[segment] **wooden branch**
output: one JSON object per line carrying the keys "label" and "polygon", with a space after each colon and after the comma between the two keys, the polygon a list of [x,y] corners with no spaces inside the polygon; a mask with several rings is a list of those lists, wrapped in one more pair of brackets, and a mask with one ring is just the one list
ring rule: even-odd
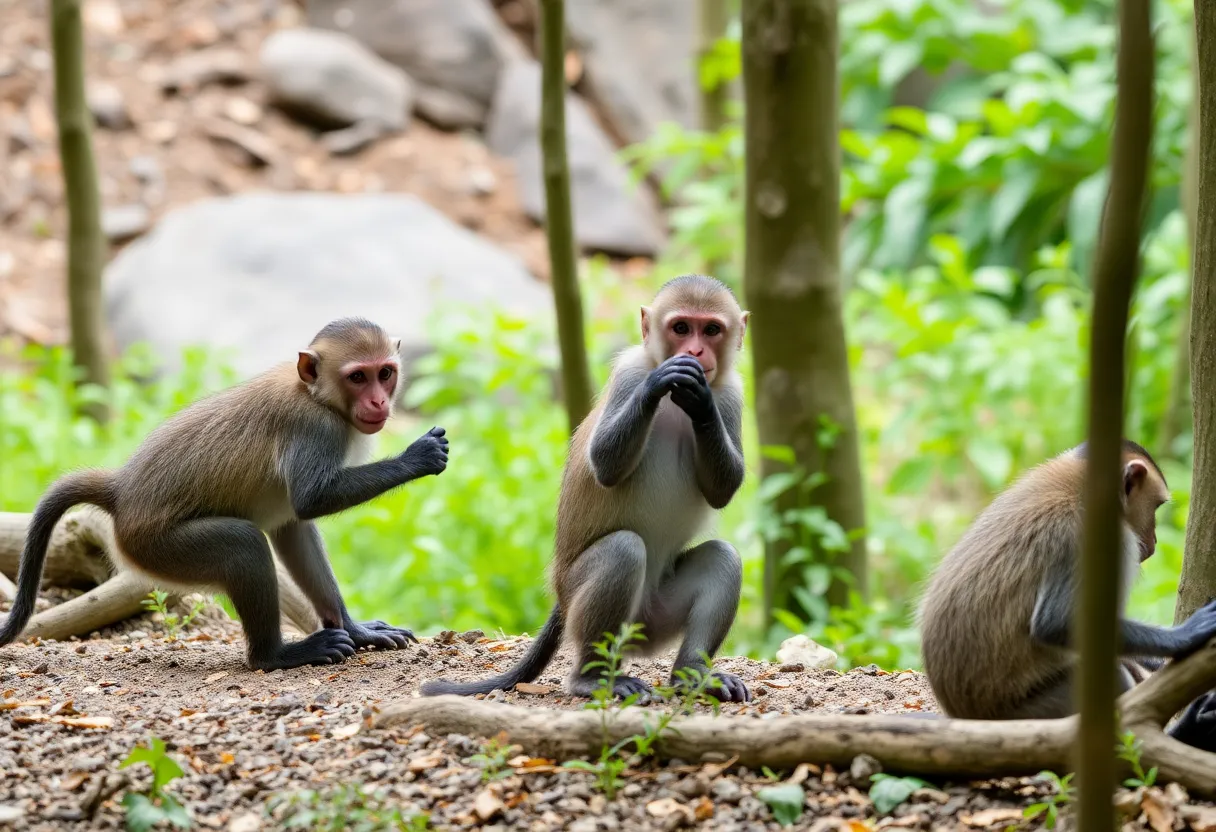
{"label": "wooden branch", "polygon": [[123,571],[82,595],[48,609],[34,616],[20,637],[22,641],[36,638],[62,640],[74,635],[82,636],[124,620],[145,611],[141,602],[154,587],[154,583],[144,576],[132,571]]}
{"label": "wooden branch", "polygon": [[[843,768],[862,752],[878,759],[889,772],[973,778],[1031,775],[1043,770],[1071,771],[1079,717],[1051,720],[999,721],[925,719],[895,714],[870,716],[802,715],[765,720],[738,717],[698,715],[677,720],[655,748],[658,758],[713,762],[737,755],[742,766],[788,769],[802,762],[827,763]],[[375,727],[423,724],[431,734],[457,733],[477,737],[491,737],[503,731],[527,753],[560,759],[598,756],[604,742],[599,713],[501,704],[456,696],[415,697],[387,705],[376,718]],[[1216,643],[1215,639],[1184,661],[1167,665],[1119,699],[1122,729],[1132,731],[1141,742],[1143,768],[1157,767],[1162,781],[1179,783],[1195,795],[1216,798],[1216,756],[1172,739],[1162,729],[1172,716],[1201,694],[1216,687]],[[606,737],[609,745],[643,732],[654,717],[653,709],[636,707],[612,713]],[[1116,738],[1111,736],[1112,755]]]}
{"label": "wooden branch", "polygon": [[[697,761],[715,761],[738,755],[740,765],[791,768],[804,761],[847,767],[856,755],[866,753],[881,761],[885,770],[975,777],[1038,773],[1041,769],[1064,770],[1069,765],[1076,718],[997,723],[973,720],[925,720],[896,715],[855,716],[839,715],[800,715],[767,720],[721,716],[695,715],[672,724],[678,731],[664,736],[658,744],[660,757]],[[510,742],[520,744],[526,753],[562,759],[599,755],[603,742],[599,713],[592,711],[570,711],[492,703],[459,696],[419,697],[385,707],[376,719],[375,726],[423,723],[432,734],[454,732],[487,738],[505,730]],[[609,744],[645,731],[645,723],[655,720],[652,709],[632,708],[617,712],[609,719]]]}
{"label": "wooden branch", "polygon": [[[115,548],[112,521],[108,515],[96,508],[85,507],[69,513],[62,519],[53,532],[43,573],[44,584],[85,589],[98,585],[108,579],[115,570],[109,555]],[[0,512],[0,572],[13,579],[17,577],[21,554],[32,515],[25,513]]]}

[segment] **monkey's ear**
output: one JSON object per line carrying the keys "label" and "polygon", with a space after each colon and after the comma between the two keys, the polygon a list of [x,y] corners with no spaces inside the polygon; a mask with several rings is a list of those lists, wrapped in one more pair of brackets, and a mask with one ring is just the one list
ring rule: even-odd
{"label": "monkey's ear", "polygon": [[401,352],[401,348],[402,338],[392,338],[392,348],[394,353],[400,358]]}
{"label": "monkey's ear", "polygon": [[1147,465],[1143,461],[1134,459],[1127,462],[1124,469],[1123,483],[1124,489],[1124,496],[1130,496],[1133,490],[1143,484],[1149,473]]}
{"label": "monkey's ear", "polygon": [[750,316],[750,311],[741,311],[740,320],[740,324],[736,348],[741,350],[744,342],[744,338],[747,326]]}
{"label": "monkey's ear", "polygon": [[650,309],[645,306],[640,307],[641,323],[641,329],[643,342],[646,342],[649,336],[650,324]]}
{"label": "monkey's ear", "polygon": [[297,371],[301,380],[308,384],[314,384],[318,379],[318,368],[319,356],[315,351],[309,350],[299,351],[297,365]]}

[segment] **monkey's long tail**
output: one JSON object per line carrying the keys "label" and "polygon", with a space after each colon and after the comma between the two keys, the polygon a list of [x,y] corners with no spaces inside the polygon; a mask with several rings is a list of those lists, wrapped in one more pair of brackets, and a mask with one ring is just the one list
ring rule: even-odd
{"label": "monkey's long tail", "polygon": [[497,689],[509,690],[520,682],[532,681],[544,670],[561,644],[564,628],[563,617],[559,606],[555,605],[541,632],[532,644],[528,652],[519,663],[505,673],[480,681],[460,683],[440,679],[427,682],[421,686],[420,691],[425,696],[448,694],[466,695],[485,694]]}
{"label": "monkey's long tail", "polygon": [[113,514],[114,500],[111,474],[101,471],[83,471],[64,476],[53,484],[36,506],[28,531],[19,567],[16,598],[8,616],[0,627],[0,645],[5,645],[13,641],[22,631],[33,614],[48,547],[56,523],[72,506],[87,502]]}

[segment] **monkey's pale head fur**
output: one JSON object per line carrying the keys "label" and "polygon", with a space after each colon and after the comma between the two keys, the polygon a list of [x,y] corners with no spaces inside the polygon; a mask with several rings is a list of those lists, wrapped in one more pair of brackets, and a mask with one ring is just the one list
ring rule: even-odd
{"label": "monkey's pale head fur", "polygon": [[750,313],[742,310],[729,288],[715,278],[696,274],[687,274],[672,279],[661,288],[650,307],[641,307],[641,328],[644,347],[654,366],[675,355],[686,354],[695,357],[701,365],[707,380],[712,386],[728,375],[737,353],[742,347],[746,326]]}
{"label": "monkey's pale head fur", "polygon": [[380,326],[363,318],[342,318],[327,324],[313,339],[308,348],[298,353],[297,373],[313,398],[340,413],[358,430],[365,434],[377,434],[391,416],[401,367],[400,339],[390,338]]}

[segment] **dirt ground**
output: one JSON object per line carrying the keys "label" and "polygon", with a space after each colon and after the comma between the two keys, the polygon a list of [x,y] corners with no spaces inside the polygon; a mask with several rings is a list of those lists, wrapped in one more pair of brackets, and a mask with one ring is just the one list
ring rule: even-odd
{"label": "dirt ground", "polygon": [[[158,736],[185,771],[168,789],[189,807],[197,828],[239,831],[286,828],[268,807],[275,795],[353,785],[382,793],[380,799],[408,815],[423,811],[435,829],[666,830],[686,826],[730,830],[781,829],[757,791],[793,776],[805,789],[804,813],[791,828],[817,830],[1042,828],[1043,820],[1025,821],[1021,811],[1053,793],[1045,782],[1015,778],[973,783],[933,783],[882,816],[868,798],[870,767],[857,760],[854,772],[811,766],[800,772],[766,773],[730,766],[642,763],[624,773],[624,788],[610,801],[599,790],[593,775],[507,753],[502,778],[486,781],[475,755],[486,751],[486,737],[430,736],[424,726],[372,729],[367,720],[387,702],[416,695],[421,680],[475,676],[505,669],[525,651],[528,638],[494,640],[479,632],[442,634],[400,651],[362,652],[341,665],[262,673],[245,669],[240,627],[212,607],[173,640],[167,639],[158,616],[146,615],[82,640],[9,645],[1,650],[0,827],[26,830],[123,829],[124,794],[148,789],[148,767],[118,768],[133,746]],[[725,656],[717,664],[745,678],[756,697],[751,704],[722,706],[720,719],[776,719],[796,713],[933,711],[933,697],[922,674],[865,668],[842,674]],[[1120,792],[1127,829],[1216,830],[1216,807],[1189,800],[1184,790],[1172,787]],[[550,693],[495,693],[489,698],[538,707],[579,708],[587,701],[562,695],[559,685],[571,658],[561,654],[536,683]],[[625,671],[658,684],[664,681],[668,659],[633,663]]]}

